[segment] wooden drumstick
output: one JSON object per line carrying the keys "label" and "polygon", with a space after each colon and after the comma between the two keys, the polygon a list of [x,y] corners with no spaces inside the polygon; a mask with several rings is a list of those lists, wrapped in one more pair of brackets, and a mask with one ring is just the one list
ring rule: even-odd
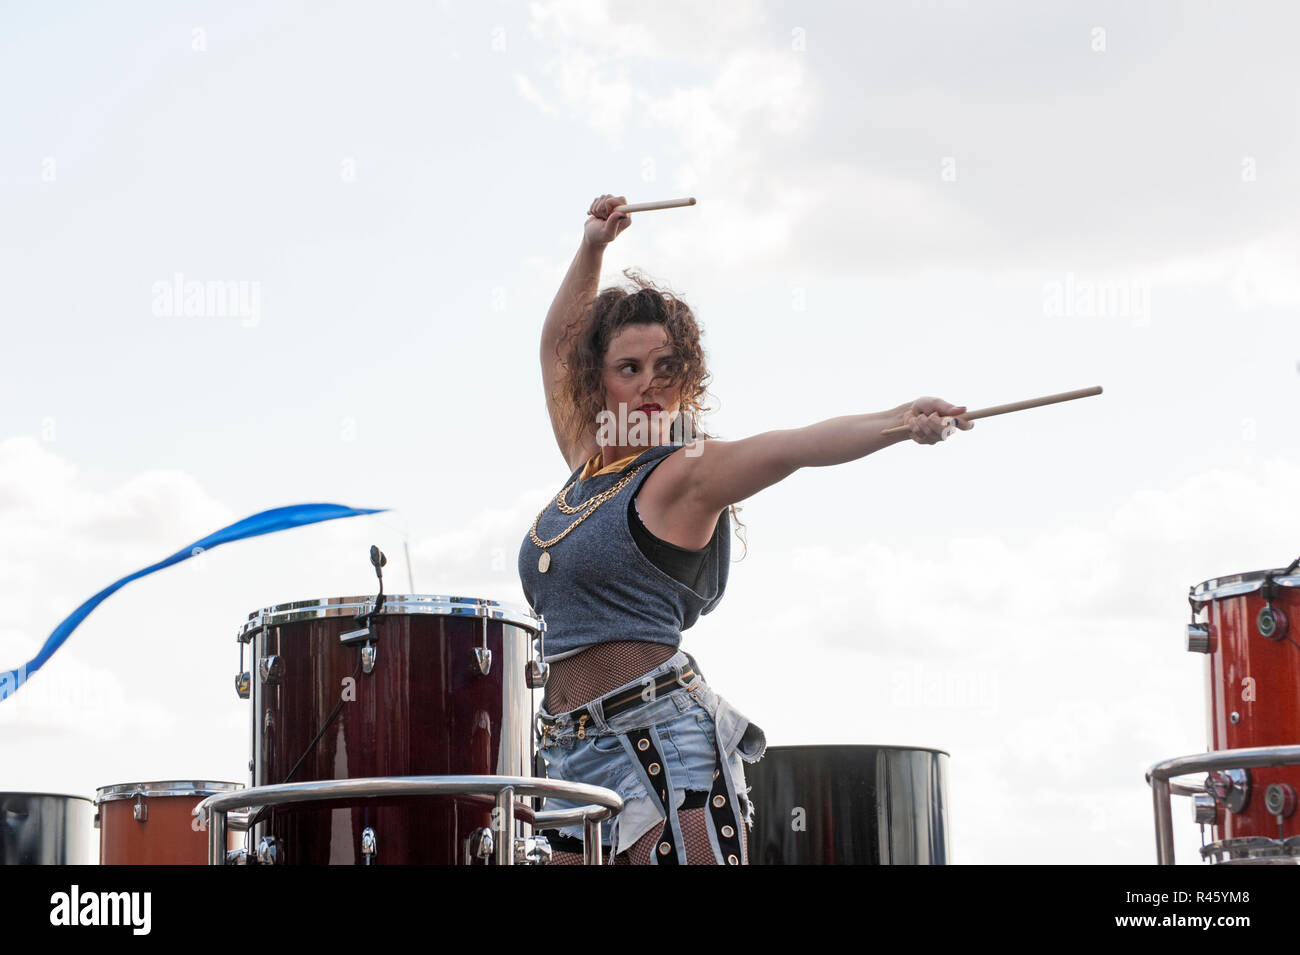
{"label": "wooden drumstick", "polygon": [[639,203],[622,204],[615,207],[611,212],[621,212],[626,213],[691,206],[696,205],[696,199],[692,197]]}
{"label": "wooden drumstick", "polygon": [[[1094,387],[1067,392],[970,411],[953,417],[957,420],[968,421],[1027,409],[1101,394],[1103,390],[1101,386]],[[910,424],[883,430],[882,436],[910,432]]]}

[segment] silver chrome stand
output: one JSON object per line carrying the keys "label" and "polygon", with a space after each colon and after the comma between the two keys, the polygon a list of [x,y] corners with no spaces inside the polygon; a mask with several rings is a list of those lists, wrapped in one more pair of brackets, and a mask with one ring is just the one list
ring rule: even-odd
{"label": "silver chrome stand", "polygon": [[1206,792],[1204,785],[1194,786],[1175,782],[1172,778],[1195,773],[1239,769],[1296,765],[1300,764],[1300,745],[1230,749],[1173,758],[1155,764],[1146,772],[1146,780],[1152,786],[1156,833],[1157,865],[1174,865],[1174,854],[1172,817],[1170,801],[1172,795],[1194,796]]}
{"label": "silver chrome stand", "polygon": [[209,796],[196,805],[192,814],[200,818],[209,831],[209,865],[227,865],[226,838],[228,813],[238,810],[250,810],[266,806],[335,799],[355,799],[371,797],[489,795],[496,799],[496,816],[503,835],[493,847],[497,865],[515,864],[515,796],[590,800],[590,804],[571,809],[534,813],[533,829],[582,822],[584,830],[584,860],[590,864],[600,864],[602,855],[598,823],[622,811],[624,800],[611,790],[586,784],[536,777],[485,776],[428,776],[382,777],[316,781],[254,787]]}
{"label": "silver chrome stand", "polygon": [[603,813],[593,812],[597,807],[591,806],[585,806],[572,809],[541,812],[535,813],[535,828],[551,828],[578,823],[583,824],[584,864],[599,865],[603,863],[602,845],[600,839],[600,822],[606,817]]}

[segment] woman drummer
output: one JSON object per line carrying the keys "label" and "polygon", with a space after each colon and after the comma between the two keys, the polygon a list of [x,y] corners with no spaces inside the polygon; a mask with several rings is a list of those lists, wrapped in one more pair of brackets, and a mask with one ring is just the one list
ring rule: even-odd
{"label": "woman drummer", "polygon": [[[711,440],[696,427],[708,378],[694,314],[682,301],[628,272],[639,288],[597,291],[604,247],[631,224],[627,213],[613,211],[626,198],[606,194],[592,201],[582,242],[545,320],[540,353],[547,407],[556,440],[572,474],[534,521],[521,546],[518,565],[526,599],[546,621],[543,651],[550,670],[536,729],[548,777],[612,788],[624,799],[624,810],[601,827],[608,860],[636,864],[745,864],[752,811],[745,786],[744,763],[758,761],[766,747],[764,732],[709,687],[691,656],[679,649],[683,632],[716,606],[725,589],[730,561],[730,521],[735,505],[800,469],[850,462],[906,438],[931,445],[970,423],[950,419],[967,409],[929,396],[883,412],[840,417],[797,429],[771,431],[738,441]],[[555,863],[581,863],[580,826],[548,831]],[[908,434],[881,435],[896,424],[910,428]],[[549,799],[547,809],[574,805]]]}

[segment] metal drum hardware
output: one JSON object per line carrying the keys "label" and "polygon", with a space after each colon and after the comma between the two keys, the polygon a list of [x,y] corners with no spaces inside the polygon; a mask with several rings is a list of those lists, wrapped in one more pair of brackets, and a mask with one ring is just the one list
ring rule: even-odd
{"label": "metal drum hardware", "polygon": [[[1213,838],[1200,851],[1206,861],[1225,864],[1275,864],[1300,862],[1295,846],[1300,843],[1300,818],[1294,814],[1295,796],[1300,784],[1300,680],[1300,648],[1288,634],[1289,617],[1300,612],[1300,559],[1285,568],[1247,572],[1207,580],[1188,589],[1193,621],[1187,626],[1187,650],[1205,654],[1207,679],[1208,752],[1158,762],[1146,773],[1154,795],[1158,862],[1173,864],[1173,839],[1169,800],[1172,795],[1193,796],[1194,820],[1211,828]],[[1175,778],[1197,772],[1209,774],[1201,786],[1178,783]]]}

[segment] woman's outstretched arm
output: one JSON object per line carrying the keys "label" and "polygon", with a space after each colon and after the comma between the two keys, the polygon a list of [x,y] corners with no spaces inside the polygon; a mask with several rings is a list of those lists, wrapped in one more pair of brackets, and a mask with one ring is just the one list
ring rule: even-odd
{"label": "woman's outstretched arm", "polygon": [[[585,306],[596,297],[605,246],[630,225],[630,217],[625,213],[612,213],[613,207],[626,202],[626,197],[605,194],[595,199],[590,206],[582,241],[547,314],[541,335],[540,356],[546,404],[556,441],[570,468],[576,467],[577,458],[593,453],[586,445],[572,446],[563,426],[553,392],[560,370],[562,360],[556,349],[568,326],[579,319]],[[592,421],[590,447],[594,450],[596,423]]]}
{"label": "woman's outstretched arm", "polygon": [[[737,503],[782,480],[800,468],[829,466],[852,461],[904,440],[931,445],[943,440],[944,429],[954,422],[947,420],[967,410],[937,398],[925,397],[882,412],[837,417],[801,428],[771,431],[736,441],[707,440],[688,447],[673,472],[673,499],[681,503],[675,506],[713,518],[726,506]],[[900,425],[909,427],[909,434],[881,435],[883,430]],[[955,421],[959,430],[971,430],[973,422]]]}

